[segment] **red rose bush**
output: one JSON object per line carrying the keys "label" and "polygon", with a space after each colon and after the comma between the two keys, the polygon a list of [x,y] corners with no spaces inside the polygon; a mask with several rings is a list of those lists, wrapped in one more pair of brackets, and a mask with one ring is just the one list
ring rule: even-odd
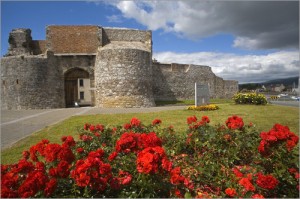
{"label": "red rose bush", "polygon": [[137,118],[132,118],[130,122],[120,126],[109,128],[101,124],[91,124],[87,123],[80,129],[78,139],[71,136],[63,136],[61,144],[51,143],[47,140],[43,140],[22,153],[23,157],[18,163],[9,165],[1,165],[1,198],[54,197],[60,198],[87,197],[126,197],[139,198],[150,197],[163,198],[172,197],[183,197],[206,198],[216,197],[229,198],[263,198],[278,197],[299,198],[299,171],[298,164],[299,160],[298,147],[299,137],[286,126],[277,123],[267,132],[257,132],[253,124],[246,125],[241,117],[234,115],[226,120],[224,125],[210,126],[210,118],[203,116],[199,119],[195,116],[187,117],[187,133],[176,133],[173,126],[163,128],[161,119],[155,119],[150,125],[145,125]]}

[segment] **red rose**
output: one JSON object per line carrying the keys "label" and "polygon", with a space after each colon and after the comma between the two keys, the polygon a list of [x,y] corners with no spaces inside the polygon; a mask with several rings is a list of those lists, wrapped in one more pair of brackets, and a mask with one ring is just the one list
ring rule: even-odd
{"label": "red rose", "polygon": [[109,155],[108,160],[111,161],[115,159],[117,157],[118,153],[114,151],[114,152]]}
{"label": "red rose", "polygon": [[127,185],[131,183],[132,179],[132,175],[128,172],[120,170],[119,173],[119,175],[118,179],[120,183],[121,184],[123,185]]}
{"label": "red rose", "polygon": [[90,181],[90,177],[84,173],[80,173],[79,176],[79,177],[76,181],[77,185],[83,187],[88,186],[88,185]]}
{"label": "red rose", "polygon": [[194,184],[189,178],[185,178],[184,181],[184,183],[185,187],[189,189],[189,190],[193,190],[194,188]]}
{"label": "red rose", "polygon": [[255,191],[255,188],[248,178],[243,178],[239,180],[239,185],[243,186],[247,191]]}
{"label": "red rose", "polygon": [[76,143],[73,137],[71,136],[63,136],[65,137],[63,143],[64,141],[63,146],[66,146],[71,147],[76,145]]}
{"label": "red rose", "polygon": [[251,198],[264,198],[264,196],[260,194],[254,194],[254,196],[253,194]]}
{"label": "red rose", "polygon": [[90,126],[91,125],[87,123],[85,124],[84,125],[84,130],[88,130]]}
{"label": "red rose", "polygon": [[79,153],[83,153],[84,151],[84,149],[82,148],[78,148],[75,150]]}
{"label": "red rose", "polygon": [[133,151],[137,151],[138,149],[138,142],[140,134],[138,134],[131,132],[127,133],[122,134],[120,138],[117,142],[115,147],[117,152],[123,152],[127,153]]}
{"label": "red rose", "polygon": [[179,198],[183,198],[183,196],[180,191],[179,189],[175,189],[175,192],[174,192],[177,197]]}
{"label": "red rose", "polygon": [[96,130],[94,129],[96,129],[94,125],[91,125],[89,128],[89,130],[92,132]]}
{"label": "red rose", "polygon": [[165,170],[170,172],[172,168],[172,162],[167,159],[168,158],[163,158],[162,161],[162,166],[164,170],[165,168]]}
{"label": "red rose", "polygon": [[187,120],[187,124],[191,124],[195,122],[197,122],[197,117],[195,116],[190,116],[192,117],[188,117]]}
{"label": "red rose", "polygon": [[96,126],[96,130],[100,131],[101,132],[105,131],[104,130],[104,126],[101,124],[97,124]]}
{"label": "red rose", "polygon": [[162,146],[162,142],[160,138],[158,137],[157,137],[156,133],[152,132],[148,133],[149,134],[144,133],[140,134],[139,138],[138,143],[139,148],[144,149],[148,147]]}
{"label": "red rose", "polygon": [[56,175],[57,175],[63,178],[67,178],[69,176],[70,172],[69,167],[70,169],[70,166],[67,161],[60,161],[60,162],[57,167],[56,171]]}
{"label": "red rose", "polygon": [[57,180],[53,178],[46,184],[46,187],[44,191],[46,197],[49,197],[55,190],[57,186]]}
{"label": "red rose", "polygon": [[163,122],[159,119],[156,119],[152,121],[152,125],[158,125],[162,123]]}
{"label": "red rose", "polygon": [[156,173],[162,170],[162,160],[167,157],[166,156],[164,149],[159,146],[155,146],[157,147],[150,147],[146,148],[138,153],[137,160],[136,159],[138,173],[139,172],[142,173],[147,173],[145,174],[152,173]]}
{"label": "red rose", "polygon": [[63,160],[69,162],[67,163],[71,163],[75,160],[75,156],[72,151],[69,147],[64,147],[66,146],[62,147],[58,154],[57,153],[57,157],[59,160]]}
{"label": "red rose", "polygon": [[127,124],[129,123],[125,124],[124,123],[123,128],[127,130],[132,128],[131,125],[132,124]]}
{"label": "red rose", "polygon": [[242,129],[244,125],[243,119],[239,117],[234,115],[234,116],[228,118],[226,122],[226,126],[230,129],[234,130],[237,129]]}
{"label": "red rose", "polygon": [[235,189],[233,188],[227,188],[225,191],[225,192],[229,197],[233,197],[237,195],[235,194],[237,194]]}
{"label": "red rose", "polygon": [[288,171],[292,174],[297,172],[298,170],[294,168],[289,168]]}
{"label": "red rose", "polygon": [[292,140],[287,140],[286,145],[288,151],[291,151],[297,144]]}
{"label": "red rose", "polygon": [[236,177],[238,178],[242,178],[243,176],[243,172],[242,174],[238,168],[233,168],[232,170]]}
{"label": "red rose", "polygon": [[273,189],[278,185],[279,181],[271,175],[263,175],[260,173],[258,173],[258,177],[256,181],[257,185],[265,189],[273,190],[271,189]]}
{"label": "red rose", "polygon": [[210,120],[208,116],[203,116],[202,119],[202,121],[206,123],[210,123]]}
{"label": "red rose", "polygon": [[101,164],[99,171],[99,173],[103,175],[106,174],[111,173],[111,168],[110,164],[106,163],[102,163],[104,164]]}
{"label": "red rose", "polygon": [[131,125],[137,127],[139,127],[141,125],[141,121],[136,118],[132,118],[130,122]]}
{"label": "red rose", "polygon": [[268,148],[269,144],[267,141],[263,140],[261,140],[259,147],[258,145],[258,150],[261,154],[265,155],[267,151],[266,148],[267,146]]}
{"label": "red rose", "polygon": [[181,175],[180,168],[181,167],[175,167],[175,168],[171,170],[170,174],[171,176],[170,180],[171,184],[176,185],[180,184],[180,183],[184,182],[185,178]]}
{"label": "red rose", "polygon": [[297,143],[298,145],[299,139],[299,138],[295,133],[291,132],[289,132],[289,139],[294,141],[296,145]]}
{"label": "red rose", "polygon": [[18,198],[18,194],[17,191],[12,190],[5,186],[1,186],[1,198]]}

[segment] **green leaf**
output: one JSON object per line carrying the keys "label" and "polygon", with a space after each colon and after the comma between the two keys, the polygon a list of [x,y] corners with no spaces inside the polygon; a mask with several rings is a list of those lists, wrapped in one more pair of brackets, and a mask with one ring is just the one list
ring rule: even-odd
{"label": "green leaf", "polygon": [[188,192],[186,192],[184,196],[184,198],[192,198],[191,194]]}

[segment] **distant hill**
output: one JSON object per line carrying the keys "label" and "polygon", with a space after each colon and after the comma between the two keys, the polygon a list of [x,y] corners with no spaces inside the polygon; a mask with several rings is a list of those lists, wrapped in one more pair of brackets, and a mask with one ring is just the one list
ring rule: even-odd
{"label": "distant hill", "polygon": [[299,81],[299,76],[295,76],[297,77],[292,77],[280,79],[269,80],[264,82],[257,83],[253,83],[239,84],[239,90],[245,89],[250,90],[254,90],[263,86],[261,85],[267,86],[279,84],[283,84],[284,86],[292,88],[294,83],[297,88]]}
{"label": "distant hill", "polygon": [[264,85],[277,84],[284,84],[285,86],[288,85],[293,85],[294,82],[297,86],[298,85],[299,77],[298,75],[297,77],[293,77],[281,79],[277,79],[271,80],[265,82],[259,83]]}

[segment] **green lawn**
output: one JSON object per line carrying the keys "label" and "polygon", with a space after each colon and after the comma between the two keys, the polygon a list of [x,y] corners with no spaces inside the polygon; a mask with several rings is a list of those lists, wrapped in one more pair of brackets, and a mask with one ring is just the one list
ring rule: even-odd
{"label": "green lawn", "polygon": [[[172,105],[193,105],[195,104],[195,100],[177,100],[173,101],[155,101],[155,103],[157,106]],[[210,103],[219,104],[227,103],[231,103],[233,101],[230,99],[210,99]]]}
{"label": "green lawn", "polygon": [[230,104],[225,100],[216,100],[215,102],[221,109],[214,111],[202,112],[187,110],[164,111],[160,112],[148,113],[111,114],[103,115],[74,116],[64,121],[49,127],[47,127],[20,141],[13,145],[12,147],[1,152],[1,160],[3,164],[16,163],[21,157],[22,151],[29,149],[30,146],[35,144],[43,139],[48,139],[52,142],[61,143],[60,138],[64,135],[71,135],[78,138],[77,129],[82,128],[85,123],[102,124],[112,127],[116,125],[122,125],[129,122],[132,117],[136,117],[141,120],[144,124],[149,124],[154,119],[158,118],[162,120],[162,126],[165,127],[172,125],[177,133],[185,133],[187,126],[186,121],[186,117],[194,115],[200,118],[204,115],[210,116],[211,125],[224,124],[226,120],[229,116],[236,115],[241,116],[244,120],[245,125],[252,122],[259,131],[267,131],[276,123],[278,123],[289,126],[291,130],[297,134],[299,133],[299,107],[289,107],[270,105],[263,106],[247,105],[236,105],[231,102]]}

